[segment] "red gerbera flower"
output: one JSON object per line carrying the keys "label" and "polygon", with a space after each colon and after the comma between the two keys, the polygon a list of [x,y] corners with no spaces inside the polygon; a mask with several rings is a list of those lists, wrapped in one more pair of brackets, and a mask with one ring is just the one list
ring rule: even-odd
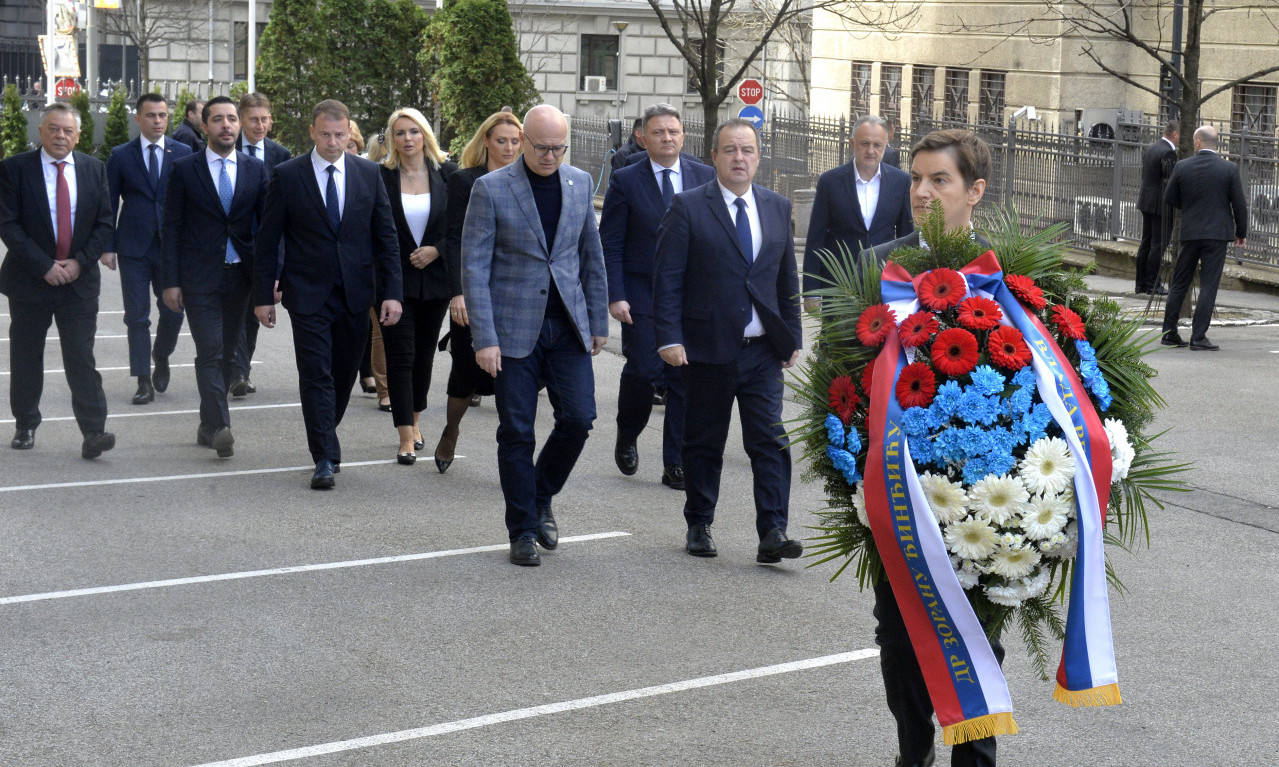
{"label": "red gerbera flower", "polygon": [[927,407],[933,399],[936,389],[935,375],[932,370],[926,363],[916,362],[908,365],[903,369],[896,385],[896,396],[902,408],[918,407]]}
{"label": "red gerbera flower", "polygon": [[1067,338],[1074,340],[1080,340],[1085,338],[1085,328],[1082,318],[1072,310],[1062,305],[1055,305],[1051,311],[1051,318],[1060,333]]}
{"label": "red gerbera flower", "polygon": [[900,339],[904,346],[918,347],[926,343],[938,330],[939,324],[934,314],[928,311],[919,311],[909,316],[902,324],[899,329]]}
{"label": "red gerbera flower", "polygon": [[963,300],[966,288],[964,278],[956,271],[944,268],[936,268],[925,274],[919,283],[918,296],[921,304],[934,311],[940,311],[957,305]]}
{"label": "red gerbera flower", "polygon": [[866,364],[861,377],[862,390],[866,395],[868,399],[871,397],[873,373],[875,363],[874,359]]}
{"label": "red gerbera flower", "polygon": [[976,366],[979,358],[979,346],[976,338],[970,331],[960,328],[951,328],[941,332],[932,343],[931,356],[936,369],[944,375],[955,377],[967,374]]}
{"label": "red gerbera flower", "polygon": [[1003,326],[990,333],[987,346],[993,362],[1000,367],[1014,371],[1026,366],[1031,361],[1031,352],[1020,331],[1010,326]]}
{"label": "red gerbera flower", "polygon": [[959,304],[957,314],[959,323],[964,327],[976,331],[991,330],[999,326],[1002,312],[998,304],[990,299],[971,295]]}
{"label": "red gerbera flower", "polygon": [[869,347],[881,346],[886,340],[891,329],[895,323],[895,315],[887,304],[879,304],[869,307],[860,314],[856,329],[857,335],[862,344]]}
{"label": "red gerbera flower", "polygon": [[1042,310],[1047,303],[1042,290],[1037,286],[1033,280],[1023,275],[1008,275],[1005,279],[1005,283],[1018,299],[1036,311]]}
{"label": "red gerbera flower", "polygon": [[832,381],[828,391],[830,407],[845,425],[849,424],[853,412],[860,402],[860,397],[856,391],[851,377],[847,375],[836,376]]}

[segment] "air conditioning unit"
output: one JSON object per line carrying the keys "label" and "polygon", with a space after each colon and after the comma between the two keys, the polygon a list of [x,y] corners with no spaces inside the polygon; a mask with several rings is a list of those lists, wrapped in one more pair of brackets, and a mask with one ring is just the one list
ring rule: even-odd
{"label": "air conditioning unit", "polygon": [[600,93],[605,92],[607,84],[606,76],[584,76],[584,86],[583,90],[588,93]]}
{"label": "air conditioning unit", "polygon": [[1077,110],[1077,123],[1082,134],[1089,139],[1112,140],[1118,138],[1130,141],[1140,139],[1140,131],[1135,127],[1141,120],[1141,111],[1113,108],[1104,109],[1087,109]]}
{"label": "air conditioning unit", "polygon": [[[1074,199],[1074,232],[1079,235],[1095,239],[1108,239],[1112,237],[1111,223],[1113,212],[1113,204],[1110,198],[1087,196],[1081,196]],[[1122,202],[1119,210],[1118,232],[1124,232],[1124,220],[1126,216],[1134,216],[1136,212],[1135,204]]]}

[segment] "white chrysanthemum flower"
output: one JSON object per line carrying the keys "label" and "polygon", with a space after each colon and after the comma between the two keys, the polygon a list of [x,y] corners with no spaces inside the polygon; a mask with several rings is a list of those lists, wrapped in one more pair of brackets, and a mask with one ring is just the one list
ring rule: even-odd
{"label": "white chrysanthemum flower", "polygon": [[961,484],[949,481],[947,477],[929,472],[919,476],[920,483],[933,513],[939,524],[944,525],[961,520],[965,516],[967,497]]}
{"label": "white chrysanthemum flower", "polygon": [[1032,546],[1000,546],[993,556],[990,565],[990,571],[994,574],[1010,579],[1022,578],[1030,574],[1039,562],[1041,557],[1039,552]]}
{"label": "white chrysanthemum flower", "polygon": [[1028,508],[1021,521],[1021,526],[1025,533],[1027,538],[1034,540],[1046,540],[1062,530],[1068,521],[1067,510],[1061,500],[1061,496],[1041,496],[1037,495],[1031,497]]}
{"label": "white chrysanthemum flower", "polygon": [[1024,512],[1029,497],[1024,485],[1018,478],[1005,475],[999,477],[991,476],[984,477],[968,490],[969,508],[995,525],[1002,526],[1014,523]]}
{"label": "white chrysanthemum flower", "polygon": [[1112,481],[1116,482],[1126,478],[1135,455],[1135,450],[1130,440],[1126,428],[1122,422],[1117,419],[1111,418],[1105,420],[1104,427],[1110,442],[1113,469],[1112,474]]}
{"label": "white chrysanthemum flower", "polygon": [[949,551],[965,559],[978,560],[988,557],[997,549],[999,535],[986,519],[970,518],[949,525],[943,535]]}
{"label": "white chrysanthemum flower", "polygon": [[1046,437],[1039,440],[1028,449],[1019,467],[1019,476],[1027,488],[1033,493],[1048,494],[1059,494],[1071,485],[1075,472],[1075,462],[1065,441],[1056,437]]}
{"label": "white chrysanthemum flower", "polygon": [[1050,581],[1050,577],[1049,572],[1045,569],[1041,569],[1038,573],[1032,576],[1023,578],[1018,581],[1016,585],[1018,594],[1023,601],[1029,599],[1035,598],[1043,594],[1046,590]]}
{"label": "white chrysanthemum flower", "polygon": [[976,567],[975,563],[970,560],[962,560],[962,564],[955,569],[958,580],[962,588],[966,590],[974,587],[978,585],[981,573]]}
{"label": "white chrysanthemum flower", "polygon": [[1017,587],[989,585],[983,589],[988,600],[994,604],[1011,607],[1019,607],[1023,601],[1020,597]]}
{"label": "white chrysanthemum flower", "polygon": [[864,482],[859,482],[856,487],[856,492],[853,500],[853,504],[858,521],[865,527],[870,527],[866,506],[864,491]]}
{"label": "white chrysanthemum flower", "polygon": [[1071,520],[1064,529],[1065,541],[1063,542],[1059,551],[1054,551],[1053,556],[1062,559],[1068,559],[1072,558],[1077,554],[1078,546],[1078,525],[1076,521]]}
{"label": "white chrysanthemum flower", "polygon": [[1068,540],[1065,532],[1058,532],[1038,543],[1038,547],[1041,553],[1046,557],[1059,558]]}

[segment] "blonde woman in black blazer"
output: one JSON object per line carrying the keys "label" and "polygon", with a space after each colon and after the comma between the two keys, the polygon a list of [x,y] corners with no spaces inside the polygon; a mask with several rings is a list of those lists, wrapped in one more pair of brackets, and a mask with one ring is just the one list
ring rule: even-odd
{"label": "blonde woman in black blazer", "polygon": [[393,419],[399,436],[398,462],[411,466],[424,443],[418,424],[420,414],[426,407],[435,349],[451,297],[448,274],[441,252],[447,197],[447,182],[458,166],[446,160],[426,118],[415,108],[401,108],[390,115],[385,132],[388,154],[382,165],[382,177],[391,201],[399,241],[404,292],[404,310],[399,324],[383,328],[388,383]]}

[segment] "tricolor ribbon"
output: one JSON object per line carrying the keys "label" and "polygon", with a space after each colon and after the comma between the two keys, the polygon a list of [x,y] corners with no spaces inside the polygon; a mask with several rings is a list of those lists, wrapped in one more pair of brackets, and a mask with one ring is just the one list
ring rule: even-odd
{"label": "tricolor ribbon", "polygon": [[[954,572],[941,532],[920,484],[901,425],[903,410],[895,395],[896,381],[908,361],[894,327],[874,364],[868,428],[869,443],[864,490],[872,532],[948,745],[1018,731],[1006,682],[983,629]],[[960,270],[970,294],[991,298],[1000,305],[1005,322],[1020,330],[1030,348],[1039,391],[1070,447],[1076,466],[1074,482],[1079,543],[1071,580],[1065,640],[1054,698],[1074,706],[1116,704],[1120,701],[1110,624],[1102,531],[1112,472],[1108,437],[1079,377],[1042,323],[1018,301],[1003,282],[1003,273],[993,252],[988,252]],[[913,277],[892,261],[882,271],[881,296],[901,319],[918,310],[917,288],[922,275]]]}

